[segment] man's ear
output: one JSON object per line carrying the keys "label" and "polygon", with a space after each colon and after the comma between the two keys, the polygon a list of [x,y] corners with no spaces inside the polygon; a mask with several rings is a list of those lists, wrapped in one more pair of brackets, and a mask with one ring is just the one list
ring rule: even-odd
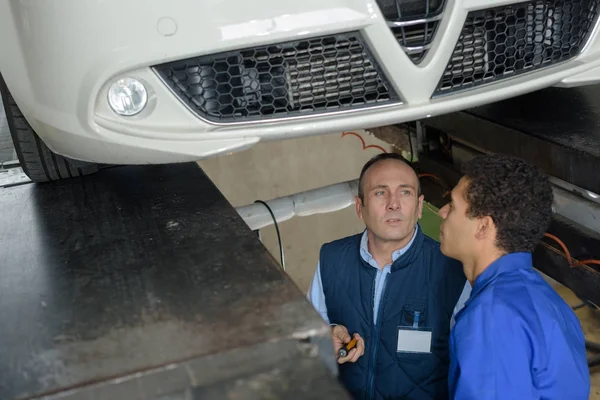
{"label": "man's ear", "polygon": [[420,219],[422,218],[422,214],[424,202],[424,195],[420,195],[418,198],[418,219]]}
{"label": "man's ear", "polygon": [[355,196],[355,205],[356,211],[358,218],[362,220],[362,209],[363,205],[361,200],[359,196]]}
{"label": "man's ear", "polygon": [[494,233],[494,224],[492,218],[489,216],[485,216],[478,219],[476,234],[476,238],[480,240],[487,239],[491,237]]}

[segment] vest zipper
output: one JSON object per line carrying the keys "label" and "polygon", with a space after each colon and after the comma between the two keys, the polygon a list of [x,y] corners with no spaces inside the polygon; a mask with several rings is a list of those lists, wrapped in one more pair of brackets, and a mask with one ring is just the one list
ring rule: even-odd
{"label": "vest zipper", "polygon": [[371,367],[368,372],[368,376],[367,399],[374,399],[374,381],[376,365],[378,347],[379,343],[379,332],[383,310],[385,302],[386,293],[387,287],[387,279],[389,275],[388,273],[384,278],[383,287],[380,299],[377,315],[377,322],[376,322],[372,341],[373,343],[373,349],[371,353],[370,363]]}

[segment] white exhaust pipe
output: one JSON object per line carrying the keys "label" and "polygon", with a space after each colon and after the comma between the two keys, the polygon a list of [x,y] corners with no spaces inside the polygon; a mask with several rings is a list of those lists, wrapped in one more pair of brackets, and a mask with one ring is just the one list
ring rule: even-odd
{"label": "white exhaust pipe", "polygon": [[[296,216],[305,216],[336,211],[343,209],[354,204],[354,199],[357,194],[358,188],[358,180],[356,179],[295,194],[288,196],[265,201],[271,209],[278,223],[292,218]],[[273,224],[273,218],[265,206],[259,203],[255,203],[238,207],[236,209],[242,218],[252,230],[257,230]]]}

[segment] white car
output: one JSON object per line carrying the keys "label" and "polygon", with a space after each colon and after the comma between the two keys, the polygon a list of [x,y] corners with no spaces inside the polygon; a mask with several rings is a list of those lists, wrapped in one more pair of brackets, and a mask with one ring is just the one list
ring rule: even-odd
{"label": "white car", "polygon": [[94,171],[98,164],[132,164],[185,162],[243,150],[263,140],[281,139],[397,124],[468,108],[551,86],[574,86],[600,82],[600,41],[597,30],[600,0],[319,0],[287,1],[283,0],[229,1],[197,0],[0,0],[0,84],[14,144],[24,169],[34,181],[46,181]]}

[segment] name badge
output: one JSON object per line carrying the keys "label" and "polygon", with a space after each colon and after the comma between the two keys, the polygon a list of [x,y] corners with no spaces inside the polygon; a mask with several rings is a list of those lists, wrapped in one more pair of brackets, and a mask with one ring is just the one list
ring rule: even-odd
{"label": "name badge", "polygon": [[398,327],[398,331],[397,352],[422,353],[431,353],[432,331],[429,329],[419,327],[419,321],[420,313],[415,311],[414,319],[412,327]]}

